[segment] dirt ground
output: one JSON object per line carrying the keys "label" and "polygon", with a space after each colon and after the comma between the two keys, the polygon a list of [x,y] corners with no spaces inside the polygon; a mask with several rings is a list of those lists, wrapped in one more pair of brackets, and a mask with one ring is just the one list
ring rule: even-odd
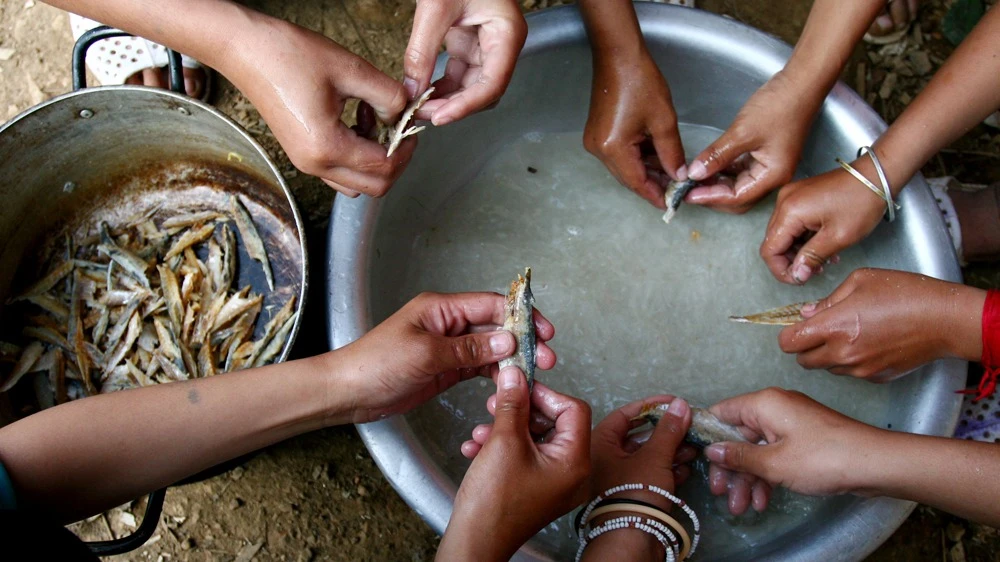
{"label": "dirt ground", "polygon": [[[293,439],[262,452],[241,467],[208,480],[170,489],[160,525],[153,540],[140,550],[117,558],[127,560],[431,560],[438,538],[397,496],[375,465],[352,427],[329,429]],[[69,89],[70,33],[66,14],[34,0],[0,0],[0,120],[7,120],[23,110]],[[414,8],[412,0],[250,0],[258,9],[322,32],[396,77],[401,75],[402,57]],[[919,28],[903,51],[860,46],[843,78],[889,120],[897,116],[952,49],[937,31],[948,0],[923,1]],[[322,305],[324,235],[333,193],[316,179],[296,172],[254,109],[230,84],[219,78],[214,103],[254,134],[284,171],[308,222],[315,294],[295,352],[299,356],[327,350]],[[877,561],[930,560],[995,560],[1000,548],[998,531],[920,507],[871,559]],[[1000,180],[1000,136],[979,126],[925,167],[928,175],[952,174],[967,182],[986,183]],[[800,33],[811,3],[807,0],[700,0],[701,8],[732,16],[792,43]],[[89,541],[129,533],[135,516],[141,516],[143,501],[76,525],[73,529]],[[998,286],[996,268],[968,270],[969,281],[981,286]],[[525,8],[536,9],[561,1],[523,0]]]}

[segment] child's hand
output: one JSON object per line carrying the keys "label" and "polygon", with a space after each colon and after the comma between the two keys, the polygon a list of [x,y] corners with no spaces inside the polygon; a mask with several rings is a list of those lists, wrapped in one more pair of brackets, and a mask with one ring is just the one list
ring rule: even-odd
{"label": "child's hand", "polygon": [[[536,382],[530,397],[524,374],[516,367],[508,367],[498,374],[497,395],[491,398],[495,421],[475,444],[474,461],[466,474],[456,497],[453,513],[438,553],[438,558],[444,560],[508,560],[520,546],[549,523],[582,502],[586,495],[586,482],[590,472],[589,454],[591,414],[589,406],[581,400],[560,394]],[[530,430],[532,405],[551,421],[552,427],[543,440],[535,441]]]}
{"label": "child's hand", "polygon": [[614,60],[596,61],[592,86],[590,111],[584,134],[584,147],[592,154],[601,160],[619,182],[658,208],[665,209],[664,195],[667,182],[672,178],[686,179],[685,159],[669,88],[658,68],[647,52],[636,61],[626,64]]}
{"label": "child's hand", "polygon": [[723,174],[716,185],[702,185],[691,190],[685,201],[720,211],[739,214],[747,212],[756,202],[792,179],[815,111],[792,77],[780,71],[755,93],[744,105],[727,131],[695,158],[689,169],[689,177],[705,182],[717,174]]}
{"label": "child's hand", "polygon": [[437,126],[456,121],[499,101],[510,81],[516,61],[527,35],[527,26],[518,4],[512,0],[421,0],[417,2],[412,31],[404,59],[405,89],[410,99],[414,99],[428,89],[441,45],[445,45],[449,57],[444,76],[434,84],[436,91],[416,115],[418,119],[428,119]]}
{"label": "child's hand", "polygon": [[961,357],[975,361],[982,355],[981,322],[985,291],[912,273],[877,269],[860,269],[855,271],[828,297],[820,301],[816,307],[802,310],[805,321],[784,328],[778,337],[781,349],[787,353],[796,353],[799,364],[808,369],[827,369],[835,374],[852,376],[876,382],[887,382],[931,361],[945,357]]}
{"label": "child's hand", "polygon": [[[496,372],[498,361],[513,354],[516,346],[513,335],[500,329],[504,316],[504,297],[496,293],[424,294],[418,296],[359,340],[344,348],[342,366],[348,374],[347,388],[335,388],[330,391],[355,396],[353,423],[364,423],[408,411],[460,382],[479,375],[488,376]],[[546,342],[554,336],[554,326],[536,310],[535,319],[537,341],[536,362],[539,369],[552,369],[556,360],[555,354]]]}
{"label": "child's hand", "polygon": [[231,67],[227,75],[259,111],[294,165],[305,173],[316,176],[341,193],[352,196],[362,193],[375,197],[383,196],[402,172],[415,147],[415,142],[408,138],[389,159],[384,147],[355,133],[340,120],[346,100],[354,98],[368,102],[382,120],[391,123],[397,119],[407,102],[403,86],[367,62],[320,34],[280,20],[266,18],[246,40],[246,55],[235,49],[238,58],[235,72]]}
{"label": "child's hand", "polygon": [[876,451],[884,431],[854,420],[822,405],[801,393],[770,388],[725,400],[711,407],[710,411],[724,422],[740,427],[752,443],[764,439],[768,444],[725,442],[711,445],[703,451],[713,464],[710,473],[710,489],[714,495],[729,494],[729,510],[736,515],[742,514],[751,504],[759,512],[765,510],[770,494],[769,486],[783,486],[798,493],[809,495],[834,495],[860,491],[868,473],[877,469],[881,456]]}
{"label": "child's hand", "polygon": [[[591,492],[591,498],[619,484],[636,483],[658,486],[671,492],[690,475],[690,468],[684,464],[696,458],[696,451],[692,446],[682,444],[691,422],[691,409],[684,400],[665,395],[651,397],[631,403],[609,414],[594,430],[591,452],[594,463]],[[640,444],[629,432],[643,422],[632,422],[645,404],[659,404],[670,403],[670,407],[645,442]],[[642,500],[668,510],[672,504],[662,496],[645,490],[627,492],[614,496]]]}
{"label": "child's hand", "polygon": [[[886,203],[845,171],[840,168],[820,175],[789,184],[780,191],[760,249],[760,254],[773,275],[781,282],[792,284],[803,284],[824,265],[839,252],[861,241],[876,227],[886,211]],[[873,171],[868,174],[862,161],[854,164],[867,178],[876,177]]]}

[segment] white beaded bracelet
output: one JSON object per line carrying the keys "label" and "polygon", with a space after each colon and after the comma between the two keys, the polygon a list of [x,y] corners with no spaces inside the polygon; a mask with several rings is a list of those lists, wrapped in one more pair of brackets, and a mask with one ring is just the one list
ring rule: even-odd
{"label": "white beaded bracelet", "polygon": [[[655,537],[665,549],[665,562],[677,562],[677,556],[676,547],[672,547],[666,536],[651,523],[659,523],[652,520],[645,520],[636,516],[624,516],[608,520],[600,526],[592,530],[583,537],[576,556],[575,561],[580,562],[588,544],[599,536],[611,531],[628,528],[633,528],[647,533]],[[676,537],[672,538],[676,541]]]}
{"label": "white beaded bracelet", "polygon": [[[693,555],[700,541],[700,523],[695,511],[682,500],[669,492],[657,486],[636,483],[624,484],[613,487],[598,495],[584,508],[581,518],[583,522],[588,521],[589,516],[599,502],[606,498],[622,492],[631,491],[647,490],[662,496],[680,507],[688,516],[692,522],[694,533],[690,549],[681,559],[686,559]],[[586,542],[586,529],[582,526],[578,531],[578,537],[582,544]]]}

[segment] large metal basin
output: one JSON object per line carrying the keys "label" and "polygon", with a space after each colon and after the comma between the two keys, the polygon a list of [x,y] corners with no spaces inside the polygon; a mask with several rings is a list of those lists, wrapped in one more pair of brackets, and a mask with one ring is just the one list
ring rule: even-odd
{"label": "large metal basin", "polygon": [[[450,126],[422,133],[418,156],[386,200],[337,198],[329,230],[329,321],[331,346],[336,349],[358,338],[411,295],[406,273],[421,267],[412,260],[421,227],[412,225],[434,216],[447,223],[446,201],[462,190],[494,153],[530,132],[581,132],[586,119],[590,88],[590,54],[579,12],[569,7],[529,15],[530,33],[510,88],[497,108]],[[725,129],[748,97],[785,63],[792,50],[780,41],[736,22],[699,11],[644,3],[636,6],[650,50],[669,79],[680,121]],[[440,426],[430,432],[413,418],[397,417],[357,428],[375,460],[402,497],[439,533],[446,527],[461,474],[443,467],[442,436],[469,431],[471,423]],[[912,503],[884,498],[867,499],[846,497],[827,502],[798,527],[731,556],[762,560],[851,560],[863,558],[891,535],[913,508]],[[856,263],[915,271],[946,280],[960,281],[960,272],[939,212],[922,177],[912,182],[900,198],[904,211],[894,225],[883,225],[856,250]],[[865,387],[885,394],[885,407],[869,416],[892,429],[926,434],[951,435],[961,402],[953,391],[964,384],[964,361],[937,362],[887,387]],[[859,145],[870,144],[886,127],[852,90],[839,83],[830,95],[808,141],[799,172],[810,175],[833,168],[834,156],[850,157]],[[454,270],[496,270],[493,284],[468,289],[498,289],[514,272],[509,257],[484,255],[481,262],[456,264]],[[553,548],[551,542],[534,540],[518,555],[527,560],[561,559],[566,549]],[[773,331],[753,334],[750,354],[778,354]],[[754,253],[763,231],[753,239],[731,241]],[[708,211],[684,207],[691,220],[710,220]],[[752,265],[745,274],[771,286],[758,265]],[[839,270],[825,287],[812,286],[813,293],[833,286],[850,271]],[[792,377],[829,377],[797,370]],[[499,246],[517,247],[517,240],[497,240]],[[708,550],[698,553],[702,560],[719,558]],[[772,203],[765,202],[756,212],[766,216]],[[629,261],[626,252],[606,259]],[[623,313],[620,309],[608,308],[608,317]],[[636,213],[654,212],[638,203]],[[685,317],[676,319],[677,326],[694,321]]]}

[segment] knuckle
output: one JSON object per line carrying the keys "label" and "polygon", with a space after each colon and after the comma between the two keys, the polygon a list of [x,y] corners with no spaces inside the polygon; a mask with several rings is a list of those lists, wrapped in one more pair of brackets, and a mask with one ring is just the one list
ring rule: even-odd
{"label": "knuckle", "polygon": [[454,339],[451,342],[451,352],[458,362],[462,364],[470,364],[475,362],[482,354],[478,341],[474,338],[468,337]]}

